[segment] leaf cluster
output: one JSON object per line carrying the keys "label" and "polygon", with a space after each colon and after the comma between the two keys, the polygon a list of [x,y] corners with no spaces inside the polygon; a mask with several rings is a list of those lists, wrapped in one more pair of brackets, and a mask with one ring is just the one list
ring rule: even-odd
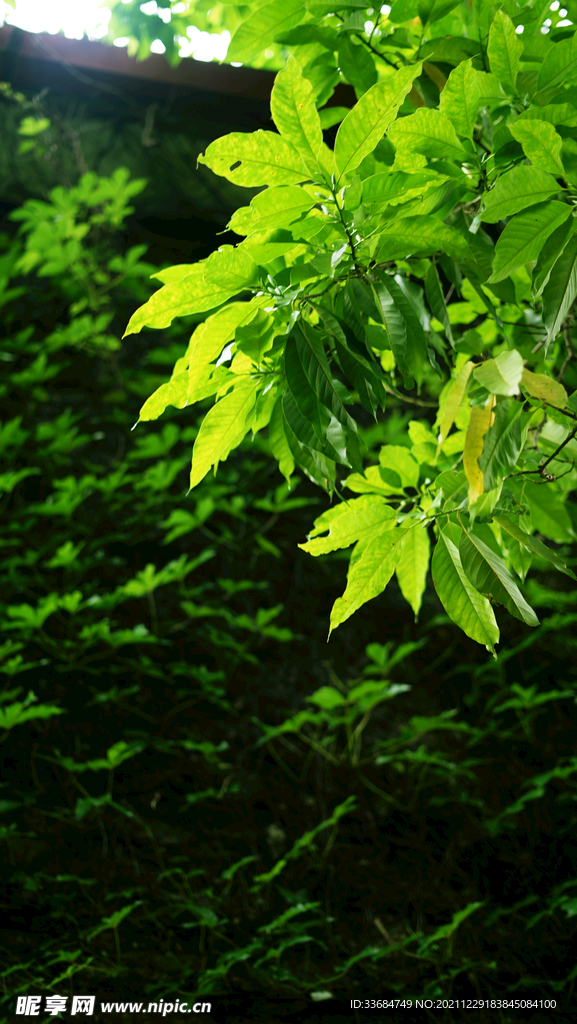
{"label": "leaf cluster", "polygon": [[[546,543],[568,546],[576,539],[574,506],[577,405],[573,339],[573,308],[577,293],[577,244],[573,192],[577,184],[577,34],[539,4],[397,3],[375,15],[360,4],[256,4],[232,35],[227,60],[251,63],[267,45],[282,44],[286,59],[270,94],[273,129],[232,133],[211,143],[198,161],[237,186],[262,190],[233,214],[229,226],[243,241],[222,247],[205,260],[163,272],[161,288],[131,317],[126,334],[167,327],[179,316],[204,314],[173,374],[143,405],[141,420],[212,398],[193,448],[190,490],[223,462],[247,434],[267,430],[271,453],[289,483],[296,468],[340,503],[321,515],[310,538],[330,525],[330,542],[302,545],[311,555],[353,545],[346,590],[332,608],[330,631],[383,591],[394,574],[417,617],[430,568],[434,588],[445,610],[464,633],[493,653],[500,636],[493,605],[499,605],[529,626],[539,621],[521,592],[527,570],[535,556],[572,575],[564,554]],[[400,446],[383,446],[374,465],[358,428],[366,414],[378,422],[400,404],[409,405],[415,417]],[[358,100],[350,109],[326,106],[341,79],[353,86]],[[363,496],[344,499],[341,488]]]}

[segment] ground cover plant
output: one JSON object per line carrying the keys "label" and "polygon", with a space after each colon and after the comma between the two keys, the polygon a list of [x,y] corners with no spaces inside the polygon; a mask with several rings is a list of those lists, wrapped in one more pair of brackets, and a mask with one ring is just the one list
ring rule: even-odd
{"label": "ground cover plant", "polygon": [[[251,191],[229,224],[243,241],[188,266],[154,268],[142,248],[123,250],[121,228],[143,185],[120,168],[110,177],[82,174],[75,186],[26,203],[11,217],[0,268],[3,303],[1,621],[4,882],[3,1011],[10,1020],[19,995],[71,996],[78,992],[129,1004],[201,996],[220,1000],[228,1021],[248,1019],[238,997],[251,998],[250,1019],[281,1020],[282,999],[305,1019],[328,998],[431,999],[430,1020],[463,1019],[444,999],[495,1000],[467,1019],[516,1021],[515,1000],[530,1001],[546,1020],[560,1014],[573,994],[577,873],[575,862],[574,484],[573,234],[573,31],[542,5],[399,4],[377,18],[360,5],[284,5],[280,27],[270,4],[243,11],[228,59],[257,62],[264,45],[284,47],[270,103],[275,130],[226,138],[207,147],[204,163]],[[327,106],[340,69],[359,97],[351,112]]]}

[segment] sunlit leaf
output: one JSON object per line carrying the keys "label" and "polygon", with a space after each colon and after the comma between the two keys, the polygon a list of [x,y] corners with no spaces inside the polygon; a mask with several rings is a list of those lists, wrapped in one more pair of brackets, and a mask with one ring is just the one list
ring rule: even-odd
{"label": "sunlit leaf", "polygon": [[255,262],[241,250],[226,245],[206,259],[196,264],[186,276],[174,283],[168,284],[152,295],[150,299],[134,313],[129,322],[125,335],[139,333],[146,326],[158,329],[170,326],[174,318],[212,309],[230,298],[255,284],[257,270]]}
{"label": "sunlit leaf", "polygon": [[540,66],[537,82],[537,89],[539,93],[539,101],[549,102],[556,92],[564,87],[577,81],[577,35],[573,34],[570,38],[561,41],[549,50]]}
{"label": "sunlit leaf", "polygon": [[502,515],[498,515],[494,517],[501,527],[517,541],[535,555],[546,560],[552,564],[561,572],[573,579],[577,581],[577,577],[574,573],[557,553],[548,547],[536,537],[528,534],[521,529],[519,525],[506,516]]}
{"label": "sunlit leaf", "polygon": [[498,240],[495,249],[495,255],[492,266],[493,272],[487,283],[498,283],[511,275],[514,271],[536,259],[548,237],[571,216],[571,209],[568,205],[558,202],[553,201],[539,204],[513,217],[506,226]]}
{"label": "sunlit leaf", "polygon": [[520,164],[499,177],[494,187],[488,192],[484,193],[484,209],[480,215],[483,222],[494,223],[541,202],[560,192],[561,188],[552,175],[538,168]]}
{"label": "sunlit leaf", "polygon": [[415,152],[429,157],[463,159],[466,153],[450,120],[438,110],[422,107],[413,114],[397,120],[389,131],[389,135],[396,149],[401,152]]}
{"label": "sunlit leaf", "polygon": [[[315,520],[314,528],[308,535],[308,542],[297,545],[309,554],[317,556],[335,550],[347,547],[368,536],[374,536],[376,528],[391,529],[397,524],[393,511],[381,497],[368,495],[345,502],[329,509]],[[326,530],[330,531],[327,537],[317,537]]]}
{"label": "sunlit leaf", "polygon": [[376,527],[374,536],[366,538],[356,546],[351,557],[347,580],[347,586],[343,595],[335,601],[331,611],[329,638],[332,632],[367,602],[381,594],[394,573],[406,532],[396,528],[383,530]]}
{"label": "sunlit leaf", "polygon": [[495,359],[488,360],[475,367],[473,374],[476,380],[494,395],[514,396],[519,394],[519,384],[522,378],[523,370],[523,358],[517,350],[513,349],[504,351]]}
{"label": "sunlit leaf", "polygon": [[280,4],[274,0],[270,0],[250,14],[238,27],[229,44],[226,58],[228,62],[248,63],[263,51],[277,35],[287,31],[300,23],[305,5],[303,0],[285,0]]}
{"label": "sunlit leaf", "polygon": [[461,529],[448,522],[446,528],[439,530],[438,540],[433,553],[431,568],[434,587],[445,610],[449,616],[470,638],[483,645],[494,655],[495,645],[499,640],[499,630],[489,601],[478,592],[469,581],[462,564],[457,545]]}
{"label": "sunlit leaf", "polygon": [[[298,150],[305,164],[313,174],[319,174],[318,157],[323,141],[319,116],[314,102],[312,84],[303,77],[300,66],[294,57],[290,55],[285,69],[276,76],[271,95],[271,111],[272,117],[281,135]],[[279,5],[275,3],[265,6],[279,9]],[[260,8],[257,14],[262,14],[264,9]]]}
{"label": "sunlit leaf", "polygon": [[535,120],[518,120],[508,127],[514,138],[521,143],[525,155],[531,162],[533,166],[556,175],[564,175],[565,173],[561,159],[562,138],[551,124],[545,121]]}
{"label": "sunlit leaf", "polygon": [[522,38],[516,34],[514,24],[503,10],[497,10],[489,34],[487,52],[492,73],[501,81],[513,89],[515,88],[523,46]]}
{"label": "sunlit leaf", "polygon": [[204,419],[194,445],[189,487],[189,492],[204,478],[211,467],[227,458],[230,453],[238,444],[248,429],[247,421],[252,413],[256,400],[258,383],[252,380],[240,379],[232,391],[218,402],[209,410]]}
{"label": "sunlit leaf", "polygon": [[514,616],[529,625],[534,626],[540,625],[535,613],[523,597],[513,577],[501,559],[477,536],[472,532],[468,533],[462,530],[459,542],[459,552],[465,572],[475,588],[486,597],[503,606]]}
{"label": "sunlit leaf", "polygon": [[423,215],[414,217],[402,217],[387,224],[386,229],[378,233],[373,244],[375,251],[375,259],[380,262],[401,258],[405,258],[415,252],[424,253],[443,252],[455,258],[466,258],[470,256],[470,250],[466,239],[454,228],[443,223],[433,216]]}
{"label": "sunlit leaf", "polygon": [[340,177],[350,174],[376,146],[389,126],[393,121],[402,102],[409,91],[414,80],[421,72],[421,64],[401,68],[390,78],[376,84],[366,92],[349,112],[340,126],[335,141],[335,163]]}
{"label": "sunlit leaf", "polygon": [[250,186],[295,184],[308,180],[309,174],[298,151],[280,135],[267,131],[259,130],[251,134],[239,133],[232,133],[217,139],[208,146],[204,155],[198,156],[198,162],[206,165],[215,173],[238,185]]}
{"label": "sunlit leaf", "polygon": [[415,615],[415,621],[417,621],[425,589],[430,557],[430,543],[427,530],[419,523],[407,529],[400,557],[396,566],[396,575],[402,594],[410,605]]}

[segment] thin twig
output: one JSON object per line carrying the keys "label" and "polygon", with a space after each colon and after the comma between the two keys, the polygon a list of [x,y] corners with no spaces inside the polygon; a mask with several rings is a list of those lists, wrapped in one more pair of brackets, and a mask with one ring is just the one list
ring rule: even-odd
{"label": "thin twig", "polygon": [[556,458],[559,453],[577,434],[577,425],[573,430],[561,444],[557,448],[538,468],[530,470],[524,470],[508,475],[505,479],[519,475],[538,474],[547,482],[554,482],[557,478],[552,474],[545,472],[547,466]]}
{"label": "thin twig", "polygon": [[409,403],[425,407],[433,408],[437,408],[437,403],[424,401],[399,394],[398,392],[385,383],[383,381],[383,386],[386,392],[398,398],[402,401],[405,401]]}

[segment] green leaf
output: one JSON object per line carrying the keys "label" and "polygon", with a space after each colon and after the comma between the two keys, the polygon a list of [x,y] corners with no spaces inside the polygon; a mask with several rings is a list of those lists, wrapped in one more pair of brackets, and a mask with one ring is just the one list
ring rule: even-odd
{"label": "green leaf", "polygon": [[291,404],[298,413],[290,392],[285,392],[282,397],[283,427],[287,442],[297,466],[302,469],[312,482],[323,488],[332,496],[336,476],[335,463],[321,453],[313,450],[301,443],[295,434],[287,417],[286,410],[292,413]]}
{"label": "green leaf", "polygon": [[577,76],[577,33],[569,39],[565,39],[553,46],[546,55],[541,65],[537,81],[538,98],[540,103],[546,102],[565,86],[573,84]]}
{"label": "green leaf", "polygon": [[411,174],[404,171],[391,171],[372,175],[363,181],[362,203],[368,217],[380,213],[389,206],[395,206],[423,196],[431,189],[444,183],[449,180],[448,176],[440,174],[431,168],[427,168],[421,172]]}
{"label": "green leaf", "polygon": [[139,333],[144,326],[160,329],[170,326],[174,318],[212,309],[233,296],[257,283],[257,270],[255,262],[241,250],[225,244],[205,260],[194,265],[190,273],[177,282],[166,285],[152,295],[150,299],[133,314],[124,335]]}
{"label": "green leaf", "polygon": [[488,281],[489,284],[497,283],[508,277],[518,268],[536,260],[547,238],[571,216],[571,207],[561,202],[550,201],[539,204],[512,218],[501,233],[495,248],[495,255],[492,266],[493,272]]}
{"label": "green leaf", "polygon": [[433,314],[442,325],[451,344],[454,345],[452,330],[435,262],[431,260],[425,279],[425,292],[429,306]]}
{"label": "green leaf", "polygon": [[[302,51],[303,75],[310,81],[313,88],[314,100],[317,108],[321,108],[332,96],[339,81],[339,73],[336,59],[334,53],[315,47],[313,51],[314,55],[308,62],[304,55],[307,51]],[[331,167],[329,174],[333,173],[334,166],[332,152],[327,148],[326,152],[331,156]]]}
{"label": "green leaf", "polygon": [[458,550],[453,538],[456,533],[455,525],[449,522],[444,530],[439,530],[438,540],[433,553],[431,568],[434,587],[445,610],[451,619],[473,640],[483,645],[495,656],[494,646],[499,640],[499,631],[491,605],[471,584],[464,570]]}
{"label": "green leaf", "polygon": [[248,429],[248,421],[254,409],[259,383],[241,378],[232,391],[213,406],[205,416],[194,444],[192,465],[190,477],[189,492],[204,478],[211,467],[221,461],[225,461],[232,450],[238,446]]}
{"label": "green leaf", "polygon": [[551,123],[540,120],[518,120],[513,124],[508,126],[509,130],[513,136],[522,146],[526,157],[536,167],[557,176],[565,174],[561,158],[562,139]]}
{"label": "green leaf", "polygon": [[326,130],[337,124],[340,124],[351,108],[338,106],[337,107],[331,106],[318,111],[322,129]]}
{"label": "green leaf", "polygon": [[433,158],[462,160],[466,156],[466,151],[459,140],[451,121],[439,110],[422,107],[413,114],[399,119],[390,127],[389,136],[397,151],[397,159],[400,152],[417,153]]}
{"label": "green leaf", "polygon": [[396,573],[399,586],[403,595],[412,608],[417,622],[425,589],[430,557],[430,542],[427,530],[420,523],[407,528],[403,544],[401,554],[396,567]]}
{"label": "green leaf", "polygon": [[421,379],[423,362],[428,358],[426,336],[416,313],[397,282],[389,275],[376,273],[374,285],[375,293],[389,339],[397,367],[404,377],[404,386],[410,389],[413,385],[413,376]]}
{"label": "green leaf", "polygon": [[521,501],[528,504],[531,516],[531,522],[533,529],[552,541],[563,544],[574,542],[575,534],[571,519],[559,491],[555,491],[549,486],[526,482],[519,484],[516,479],[509,482]]}
{"label": "green leaf", "polygon": [[279,470],[285,478],[290,488],[290,479],[294,471],[295,465],[294,457],[288,443],[284,428],[284,420],[282,406],[282,396],[278,396],[276,400],[271,416],[268,427],[268,436],[272,454],[279,464]]}
{"label": "green leaf", "polygon": [[568,399],[567,393],[562,384],[546,374],[535,374],[524,368],[521,379],[521,385],[526,392],[533,397],[546,402],[562,410],[566,406]]}
{"label": "green leaf", "polygon": [[324,404],[317,390],[317,367],[322,363],[325,373],[330,375],[330,367],[319,336],[315,336],[312,353],[299,327],[295,327],[288,337],[286,342],[284,363],[287,383],[298,410],[313,430],[321,444],[325,444],[327,439],[327,430],[332,418],[331,411]]}
{"label": "green leaf", "polygon": [[189,373],[185,370],[175,375],[166,383],[160,386],[146,401],[140,410],[138,423],[156,420],[161,416],[169,405],[179,409],[185,408],[190,402],[196,402],[216,394],[228,380],[234,380],[234,375],[229,370],[222,366],[218,367],[208,365],[202,367],[202,372],[197,375],[195,387],[192,393],[189,388]]}
{"label": "green leaf", "polygon": [[152,280],[160,280],[162,284],[175,284],[190,274],[194,273],[199,264],[181,264],[166,268],[151,275],[150,276]]}
{"label": "green leaf", "polygon": [[484,596],[505,607],[511,615],[532,626],[539,626],[539,621],[535,613],[523,597],[513,577],[499,557],[476,535],[463,530],[459,542],[459,552],[464,569],[473,586]]}
{"label": "green leaf", "polygon": [[331,611],[329,637],[333,631],[364,604],[381,594],[394,573],[400,551],[400,546],[405,534],[399,528],[387,529],[377,529],[375,536],[366,538],[356,546],[351,557],[347,580],[347,586],[343,595],[335,601]]}
{"label": "green leaf", "polygon": [[431,24],[443,18],[452,10],[459,5],[460,0],[418,0],[418,15],[423,25]]}
{"label": "green leaf", "polygon": [[227,52],[226,62],[248,63],[261,54],[274,40],[276,36],[295,27],[302,21],[305,5],[303,0],[284,0],[281,5],[276,0],[272,0],[251,13],[247,19],[241,23],[231,39]]}
{"label": "green leaf", "polygon": [[123,336],[139,333],[144,326],[159,329],[170,326],[174,317],[188,315],[194,312],[209,310],[225,302],[234,292],[228,291],[215,281],[205,285],[204,276],[204,267],[200,264],[196,264],[191,273],[177,283],[166,285],[152,295],[150,299],[132,315]]}
{"label": "green leaf", "polygon": [[309,174],[298,151],[280,135],[260,129],[253,133],[234,133],[218,138],[207,147],[205,154],[198,157],[198,163],[205,164],[215,173],[224,177],[235,184],[245,186],[296,184],[309,179]]}
{"label": "green leaf", "polygon": [[416,252],[423,253],[433,253],[439,251],[457,259],[468,259],[471,254],[467,241],[456,228],[446,225],[438,218],[428,215],[402,217],[396,220],[386,221],[386,229],[375,235],[373,243],[374,257],[377,263],[398,259],[404,259]]}
{"label": "green leaf", "polygon": [[519,384],[521,380],[523,371],[523,358],[516,349],[503,351],[496,359],[487,360],[475,368],[473,372],[474,378],[491,393],[497,395],[514,396],[519,394]]}
{"label": "green leaf", "polygon": [[[339,549],[345,548],[358,541],[373,537],[376,529],[393,529],[396,525],[395,514],[382,498],[372,495],[366,495],[340,504],[324,512],[315,521],[313,530],[307,535],[307,542],[297,546],[313,556],[318,556]],[[328,530],[328,537],[317,537],[322,533]]]}
{"label": "green leaf", "polygon": [[204,378],[206,367],[221,355],[225,346],[234,339],[236,330],[249,324],[262,306],[267,305],[268,296],[258,296],[247,302],[231,303],[208,318],[196,327],[190,340],[185,359],[188,370],[188,401],[199,399],[192,399]]}
{"label": "green leaf", "polygon": [[369,361],[367,347],[358,341],[352,330],[341,320],[322,307],[317,307],[326,327],[334,339],[337,357],[341,368],[356,391],[363,406],[376,418],[376,411],[378,404],[384,412],[387,396],[375,361]]}
{"label": "green leaf", "polygon": [[338,59],[339,67],[344,77],[355,89],[358,97],[362,96],[377,82],[378,78],[374,59],[366,47],[349,35],[344,34],[339,37],[338,50]]}
{"label": "green leaf", "polygon": [[495,487],[488,490],[484,490],[473,502],[469,498],[469,505],[468,509],[470,522],[473,524],[477,518],[487,517],[491,517],[494,510],[498,505],[501,498],[503,487],[503,481],[501,478]]}
{"label": "green leaf", "polygon": [[418,0],[395,0],[391,6],[391,10],[389,15],[389,19],[394,25],[402,24],[418,16]]}
{"label": "green leaf", "polygon": [[291,30],[277,34],[276,41],[287,47],[298,46],[302,45],[307,46],[315,43],[331,52],[336,49],[337,43],[337,33],[334,29],[326,27],[316,26],[311,20],[298,26]]}
{"label": "green leaf", "polygon": [[259,267],[267,267],[275,262],[281,257],[289,256],[288,264],[293,262],[300,256],[306,254],[306,245],[294,239],[282,242],[262,241],[262,234],[258,232],[249,238],[245,238],[237,247],[237,251],[248,254]]}
{"label": "green leaf", "polygon": [[515,89],[523,45],[521,38],[516,34],[514,25],[510,18],[501,10],[497,10],[489,34],[487,52],[492,73],[503,83]]}
{"label": "green leaf", "polygon": [[413,457],[408,448],[400,445],[385,445],[379,450],[379,464],[380,468],[379,475],[385,485],[390,489],[391,493],[398,493],[408,487],[417,488],[420,473],[419,464]]}
{"label": "green leaf", "polygon": [[485,436],[483,451],[477,462],[483,471],[485,492],[497,487],[501,479],[516,468],[523,441],[522,419],[523,415],[523,403],[506,398],[497,403],[494,410],[494,421]]}
{"label": "green leaf", "polygon": [[577,236],[575,233],[567,243],[561,255],[553,266],[547,283],[543,291],[543,307],[542,318],[547,333],[546,338],[546,350],[550,343],[560,331],[577,295]]}
{"label": "green leaf", "polygon": [[143,902],[139,900],[131,905],[125,907],[116,912],[109,917],[102,917],[101,924],[92,929],[87,936],[87,940],[91,941],[95,936],[108,929],[117,929],[122,920]]}
{"label": "green leaf", "polygon": [[[300,444],[309,450],[311,457],[318,453],[327,459],[350,467],[351,464],[347,458],[346,447],[346,436],[342,427],[326,408],[322,413],[324,424],[326,428],[324,440],[320,439],[313,423],[309,417],[301,412],[294,395],[290,387],[282,394],[284,423],[289,426],[292,433]],[[307,393],[307,387],[296,389],[304,409],[310,404],[313,409],[316,404],[316,395]],[[325,412],[327,416],[326,424],[324,422]],[[321,407],[319,402],[319,412]]]}
{"label": "green leaf", "polygon": [[248,225],[250,235],[255,232],[266,232],[292,223],[308,212],[315,204],[315,199],[303,188],[288,185],[268,188],[259,193],[252,199],[250,208],[253,213]]}
{"label": "green leaf", "polygon": [[418,955],[421,956],[423,952],[429,948],[432,944],[446,939],[450,940],[461,922],[471,915],[475,910],[484,905],[483,901],[477,901],[468,904],[463,910],[459,911],[454,914],[450,923],[438,927],[433,934],[428,936],[418,947]]}
{"label": "green leaf", "polygon": [[503,515],[496,515],[495,519],[502,529],[512,536],[519,544],[523,546],[533,554],[544,559],[556,567],[561,572],[573,579],[577,581],[577,577],[573,572],[565,563],[557,553],[549,548],[536,537],[529,535],[523,531],[519,525]]}
{"label": "green leaf", "polygon": [[540,253],[532,272],[532,290],[534,299],[539,297],[549,280],[552,268],[561,255],[570,238],[575,233],[575,225],[574,218],[569,218],[549,236]]}
{"label": "green leaf", "polygon": [[44,704],[35,704],[37,698],[31,690],[24,701],[9,704],[0,709],[0,729],[9,730],[18,725],[30,720],[41,719],[47,719],[56,715],[64,714],[65,710],[54,705]]}
{"label": "green leaf", "polygon": [[527,109],[522,111],[519,115],[516,122],[528,120],[543,120],[554,125],[563,125],[569,127],[573,127],[577,126],[577,111],[573,105],[569,103],[554,103],[543,106],[532,105]]}
{"label": "green leaf", "polygon": [[[302,320],[293,329],[287,340],[285,352],[285,371],[289,387],[302,416],[308,418],[321,444],[328,440],[336,448],[341,450],[345,465],[351,465],[358,471],[362,471],[362,463],[356,453],[354,436],[357,432],[357,425],[345,408],[342,393],[342,385],[333,377],[319,332]],[[346,442],[346,457],[343,446]]]}
{"label": "green leaf", "polygon": [[484,210],[480,215],[481,220],[488,223],[495,223],[528,207],[541,202],[563,190],[552,175],[538,168],[520,164],[500,176],[492,190],[484,195]]}
{"label": "green leaf", "polygon": [[261,308],[247,325],[238,325],[235,332],[235,341],[237,350],[248,356],[254,364],[261,365],[263,357],[272,346],[275,333],[280,333],[280,329],[276,328],[273,318]]}
{"label": "green leaf", "polygon": [[365,157],[373,151],[396,116],[398,110],[410,89],[414,80],[421,72],[421,64],[402,68],[391,77],[376,84],[366,92],[349,112],[340,126],[335,141],[335,163],[340,179],[352,172],[362,161]]}
{"label": "green leaf", "polygon": [[451,71],[440,97],[439,109],[442,115],[449,119],[457,133],[468,138],[472,138],[480,99],[479,82],[476,71],[473,67],[473,58],[461,63]]}
{"label": "green leaf", "polygon": [[[502,531],[501,536],[504,551],[508,558],[511,566],[524,584],[529,570],[533,562],[533,553],[511,536],[504,535]],[[497,517],[493,515],[495,521]]]}
{"label": "green leaf", "polygon": [[[300,154],[306,166],[313,175],[319,174],[318,156],[323,142],[320,120],[313,98],[313,90],[309,81],[303,77],[300,65],[291,53],[286,68],[276,76],[271,95],[271,115],[280,133]],[[278,9],[279,4],[270,4]]]}

